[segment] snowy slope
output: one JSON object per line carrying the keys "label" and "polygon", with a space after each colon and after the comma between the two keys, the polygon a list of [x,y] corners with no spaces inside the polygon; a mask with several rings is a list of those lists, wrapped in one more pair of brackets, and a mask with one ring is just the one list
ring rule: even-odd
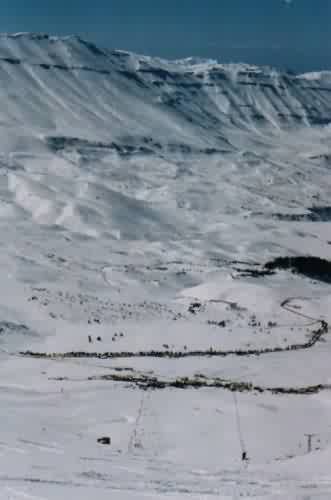
{"label": "snowy slope", "polygon": [[[328,333],[331,305],[329,257],[331,245],[330,168],[331,79],[328,72],[298,75],[242,64],[227,65],[191,58],[175,62],[115,50],[102,49],[76,36],[61,38],[40,34],[0,35],[0,265],[0,317],[2,416],[0,431],[0,498],[99,498],[137,499],[266,498],[329,499],[331,494],[330,359],[331,346]],[[274,269],[263,267],[267,262],[286,256],[292,257]],[[111,436],[111,447],[97,443],[101,436]],[[300,267],[297,256],[311,256]],[[240,460],[246,450],[249,462]],[[306,435],[313,433],[311,445]]]}

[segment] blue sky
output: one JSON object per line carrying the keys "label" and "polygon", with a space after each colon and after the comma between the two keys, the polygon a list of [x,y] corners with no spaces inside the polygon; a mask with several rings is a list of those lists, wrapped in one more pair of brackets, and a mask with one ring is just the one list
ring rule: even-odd
{"label": "blue sky", "polygon": [[0,3],[0,31],[6,32],[29,31],[39,31],[57,34],[80,34],[102,46],[118,48],[170,58],[183,57],[191,55],[216,58],[224,62],[239,61],[280,66],[300,71],[326,68],[331,69],[330,49],[331,45],[331,0],[149,0],[11,0]]}

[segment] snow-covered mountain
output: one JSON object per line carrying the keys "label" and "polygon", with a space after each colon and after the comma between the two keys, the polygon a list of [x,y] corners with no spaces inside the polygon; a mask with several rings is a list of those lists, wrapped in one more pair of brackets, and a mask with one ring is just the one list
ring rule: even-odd
{"label": "snow-covered mountain", "polygon": [[243,64],[226,64],[195,58],[171,61],[101,48],[76,36],[60,38],[42,34],[0,34],[0,271],[0,325],[2,392],[2,424],[0,431],[0,498],[117,498],[121,499],[282,498],[331,498],[330,381],[328,323],[330,319],[331,177],[331,73],[325,72],[299,75]]}
{"label": "snow-covered mountain", "polygon": [[[58,38],[40,34],[22,34],[0,36],[0,93],[3,104],[0,115],[2,169],[9,173],[9,187],[19,205],[39,221],[65,226],[76,213],[83,219],[79,206],[73,207],[73,192],[82,192],[82,185],[97,161],[97,177],[105,190],[105,177],[111,177],[109,188],[121,207],[118,211],[128,213],[144,200],[159,207],[165,203],[164,217],[169,218],[171,208],[197,208],[199,218],[203,215],[201,208],[212,203],[212,210],[224,212],[224,201],[229,211],[271,209],[277,211],[295,200],[302,205],[302,188],[307,194],[304,207],[312,206],[314,196],[322,196],[326,187],[324,175],[313,162],[328,162],[328,126],[331,115],[331,84],[326,73],[297,76],[246,65],[222,65],[215,62],[191,59],[170,62],[120,51],[103,50],[77,37]],[[203,190],[199,176],[189,175],[190,182],[176,182],[186,177],[193,163],[203,162],[205,168],[196,167],[206,179],[208,196],[195,196],[188,185],[197,181]],[[109,211],[109,203],[93,211],[92,233],[113,228],[111,217],[107,217],[105,227],[99,216]],[[58,185],[60,164],[61,176],[67,175],[66,194]],[[293,201],[279,198],[283,182]],[[127,233],[130,223],[123,225],[115,223],[115,232]],[[288,168],[288,151],[283,155],[284,143],[291,153],[294,165]],[[39,173],[33,177],[26,167],[27,163]],[[88,189],[101,190],[100,184],[90,183]],[[222,185],[222,199],[221,204],[217,196]],[[247,164],[255,168],[235,168],[234,164],[243,167]],[[133,164],[131,169],[122,168],[122,164]],[[83,225],[74,220],[77,231]],[[180,165],[189,158],[190,166]],[[268,190],[259,189],[264,185],[269,186]],[[137,226],[135,221],[132,225],[133,233]],[[143,220],[149,217],[145,209]],[[289,174],[293,180],[288,187]],[[307,167],[306,177],[301,172]],[[94,202],[105,197],[94,197]],[[116,208],[111,210],[116,219]],[[115,176],[113,166],[118,165]]]}
{"label": "snow-covered mountain", "polygon": [[223,65],[216,62],[191,59],[171,62],[119,51],[103,50],[77,37],[58,38],[45,35],[23,33],[15,35],[0,35],[1,95],[6,104],[1,111],[2,126],[28,129],[28,134],[33,129],[36,133],[78,137],[118,143],[122,147],[136,145],[143,147],[145,140],[155,139],[163,146],[190,146],[196,149],[213,148],[229,148],[227,132],[242,129],[251,132],[267,126],[277,129],[302,126],[328,125],[331,120],[330,97],[330,78],[327,73],[304,75],[299,76],[243,64]]}

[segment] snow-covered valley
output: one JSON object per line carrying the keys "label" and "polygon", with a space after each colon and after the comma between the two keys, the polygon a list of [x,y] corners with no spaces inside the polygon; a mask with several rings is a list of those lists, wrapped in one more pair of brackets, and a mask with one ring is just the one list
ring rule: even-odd
{"label": "snow-covered valley", "polygon": [[331,499],[331,374],[330,370],[331,274],[331,73],[297,75],[242,64],[230,65],[198,60],[166,61],[125,52],[101,49],[77,37],[60,38],[25,33],[0,36],[0,146],[0,353],[1,361],[0,498],[21,499],[197,499]]}

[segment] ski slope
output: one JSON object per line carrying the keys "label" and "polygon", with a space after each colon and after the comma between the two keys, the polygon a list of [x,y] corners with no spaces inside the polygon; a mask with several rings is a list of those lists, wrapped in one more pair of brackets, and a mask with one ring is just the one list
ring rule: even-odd
{"label": "ski slope", "polygon": [[[170,61],[99,47],[76,36],[62,38],[41,34],[0,34],[0,272],[0,354],[1,360],[0,499],[157,499],[329,499],[331,495],[330,351],[331,295],[330,289],[331,197],[331,78],[328,72],[294,75],[269,68],[196,59]],[[266,267],[280,257],[291,257],[286,264]],[[110,446],[97,441],[103,437],[111,437]],[[300,266],[297,257],[311,257]]]}

